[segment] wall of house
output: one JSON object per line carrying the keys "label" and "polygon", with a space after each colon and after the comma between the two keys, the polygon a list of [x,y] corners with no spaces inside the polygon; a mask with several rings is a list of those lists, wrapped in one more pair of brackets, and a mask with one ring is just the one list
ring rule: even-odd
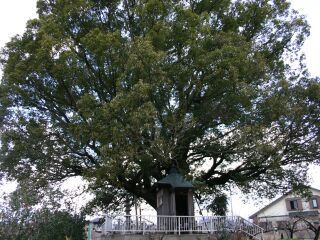
{"label": "wall of house", "polygon": [[[281,198],[273,204],[258,214],[257,213],[257,218],[258,218],[260,222],[265,220],[263,219],[268,219],[269,222],[271,217],[273,221],[278,221],[282,220],[285,216],[287,216],[289,211],[287,210],[286,201],[284,200],[291,198],[300,198],[299,196],[292,194],[287,195]],[[312,209],[310,208],[310,204],[308,200],[302,200],[302,211],[308,211],[313,210],[311,211],[318,210],[319,212],[319,209]],[[312,195],[316,195],[320,196],[320,192],[315,189],[311,189]]]}
{"label": "wall of house", "polygon": [[281,198],[279,201],[275,202],[275,203],[264,210],[257,215],[258,219],[262,219],[266,217],[274,216],[278,216],[287,215],[287,211],[286,207],[285,198]]}

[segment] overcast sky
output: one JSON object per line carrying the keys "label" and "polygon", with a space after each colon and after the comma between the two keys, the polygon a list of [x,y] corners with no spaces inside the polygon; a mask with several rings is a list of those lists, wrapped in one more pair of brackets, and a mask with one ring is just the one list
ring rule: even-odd
{"label": "overcast sky", "polygon": [[[23,33],[27,19],[36,18],[36,0],[0,0],[0,49],[4,46],[6,42],[10,41],[10,38],[18,34]],[[318,24],[320,23],[320,0],[290,0],[293,7],[306,16],[308,21],[311,26],[311,33],[304,46],[304,50],[306,54],[307,65],[312,76],[320,76],[320,69],[319,65],[320,61],[320,28]],[[240,215],[244,217],[247,217],[253,213],[263,205],[254,206],[250,203],[246,204],[242,203],[239,197],[233,195],[233,207],[235,215]],[[310,169],[310,173],[314,180],[312,182],[312,186],[320,189],[319,167]]]}

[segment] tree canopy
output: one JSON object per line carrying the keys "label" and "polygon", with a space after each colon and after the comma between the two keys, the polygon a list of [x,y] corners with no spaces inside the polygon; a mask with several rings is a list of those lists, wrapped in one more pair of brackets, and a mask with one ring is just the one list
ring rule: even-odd
{"label": "tree canopy", "polygon": [[286,0],[185,0],[38,0],[38,18],[29,21],[23,35],[14,37],[2,51],[1,58],[4,72],[0,87],[1,135],[1,151],[0,168],[8,177],[19,180],[32,179],[38,187],[73,176],[80,176],[89,181],[90,187],[97,197],[96,204],[108,205],[113,202],[119,202],[126,192],[145,200],[152,206],[157,206],[153,183],[164,176],[172,164],[176,164],[181,173],[193,181],[203,196],[221,191],[228,184],[236,185],[245,192],[254,191],[262,195],[274,194],[279,190],[294,187],[306,182],[306,171],[309,164],[319,162],[320,156],[319,145],[320,81],[309,77],[301,50],[302,45],[309,32],[309,27],[304,18],[291,8]]}

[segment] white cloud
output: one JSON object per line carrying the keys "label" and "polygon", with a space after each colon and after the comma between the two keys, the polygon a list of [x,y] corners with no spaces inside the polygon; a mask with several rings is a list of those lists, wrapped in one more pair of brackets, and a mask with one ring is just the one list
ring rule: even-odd
{"label": "white cloud", "polygon": [[27,20],[37,17],[36,10],[36,0],[0,0],[0,47],[4,46],[6,42],[10,41],[11,37],[15,36],[16,34],[20,34],[24,31],[26,24]]}
{"label": "white cloud", "polygon": [[298,10],[301,14],[305,15],[311,27],[311,32],[309,37],[306,41],[304,46],[304,50],[306,54],[307,65],[312,76],[320,76],[320,65],[319,67],[320,59],[320,27],[319,29],[320,17],[319,11],[320,5],[320,0],[290,0],[294,9]]}

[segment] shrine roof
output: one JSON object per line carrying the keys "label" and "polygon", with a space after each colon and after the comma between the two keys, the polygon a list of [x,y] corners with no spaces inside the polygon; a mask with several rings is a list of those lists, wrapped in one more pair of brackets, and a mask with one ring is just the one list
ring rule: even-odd
{"label": "shrine roof", "polygon": [[173,188],[194,188],[194,187],[191,182],[187,181],[178,171],[175,167],[172,167],[169,172],[169,174],[162,179],[157,182],[156,185],[158,186],[165,185],[169,185]]}

